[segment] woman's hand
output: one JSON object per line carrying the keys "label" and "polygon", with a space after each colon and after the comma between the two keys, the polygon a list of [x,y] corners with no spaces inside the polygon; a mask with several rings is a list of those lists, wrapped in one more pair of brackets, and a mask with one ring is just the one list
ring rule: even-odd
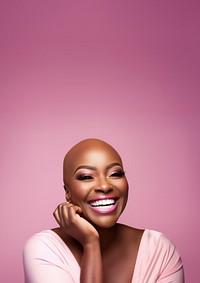
{"label": "woman's hand", "polygon": [[61,204],[56,208],[56,209],[53,214],[56,220],[64,232],[68,234],[72,237],[76,239],[78,241],[84,246],[93,242],[94,241],[99,241],[99,235],[97,231],[87,220],[80,216],[82,212],[81,208],[78,206],[66,202]]}

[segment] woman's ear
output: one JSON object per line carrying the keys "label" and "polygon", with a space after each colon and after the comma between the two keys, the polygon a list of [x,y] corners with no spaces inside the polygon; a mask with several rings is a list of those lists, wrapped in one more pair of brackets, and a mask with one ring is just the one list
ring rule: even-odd
{"label": "woman's ear", "polygon": [[66,201],[70,203],[71,203],[71,196],[69,188],[64,184],[65,193]]}

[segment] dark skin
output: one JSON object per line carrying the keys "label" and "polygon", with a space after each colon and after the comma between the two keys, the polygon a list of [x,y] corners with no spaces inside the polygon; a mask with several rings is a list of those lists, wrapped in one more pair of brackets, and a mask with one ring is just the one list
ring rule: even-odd
{"label": "dark skin", "polygon": [[[57,233],[70,249],[75,257],[81,268],[81,272],[80,283],[106,283],[114,282],[119,283],[123,282],[127,283],[131,282],[133,275],[138,251],[142,235],[144,231],[116,223],[119,217],[123,211],[126,205],[128,194],[128,184],[125,176],[121,159],[118,153],[109,145],[102,141],[94,139],[89,139],[81,142],[73,147],[66,155],[64,161],[64,181],[66,193],[66,199],[71,201],[59,205],[55,211],[54,215],[60,227],[51,230]],[[93,203],[104,199],[115,202],[103,209],[99,203]]]}

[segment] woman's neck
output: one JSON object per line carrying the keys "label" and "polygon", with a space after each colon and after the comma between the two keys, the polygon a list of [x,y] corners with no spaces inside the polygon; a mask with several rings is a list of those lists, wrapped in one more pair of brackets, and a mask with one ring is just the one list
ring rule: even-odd
{"label": "woman's neck", "polygon": [[109,249],[114,244],[116,239],[118,236],[118,230],[119,224],[116,223],[115,225],[109,228],[107,228],[95,227],[99,234],[100,240],[100,244],[102,252]]}

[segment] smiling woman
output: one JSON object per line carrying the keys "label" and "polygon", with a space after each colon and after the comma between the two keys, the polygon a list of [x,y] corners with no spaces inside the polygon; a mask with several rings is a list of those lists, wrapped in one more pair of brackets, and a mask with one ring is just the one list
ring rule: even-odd
{"label": "smiling woman", "polygon": [[179,253],[173,244],[162,233],[151,230],[142,230],[116,223],[125,208],[128,196],[128,184],[123,167],[122,161],[115,149],[103,141],[95,139],[86,139],[75,145],[66,155],[64,159],[63,173],[64,187],[66,194],[66,202],[59,205],[53,214],[60,227],[43,231],[32,236],[27,242],[24,249],[24,266],[26,283],[84,283],[113,283],[128,283],[171,282],[184,283],[184,276],[182,263]]}

